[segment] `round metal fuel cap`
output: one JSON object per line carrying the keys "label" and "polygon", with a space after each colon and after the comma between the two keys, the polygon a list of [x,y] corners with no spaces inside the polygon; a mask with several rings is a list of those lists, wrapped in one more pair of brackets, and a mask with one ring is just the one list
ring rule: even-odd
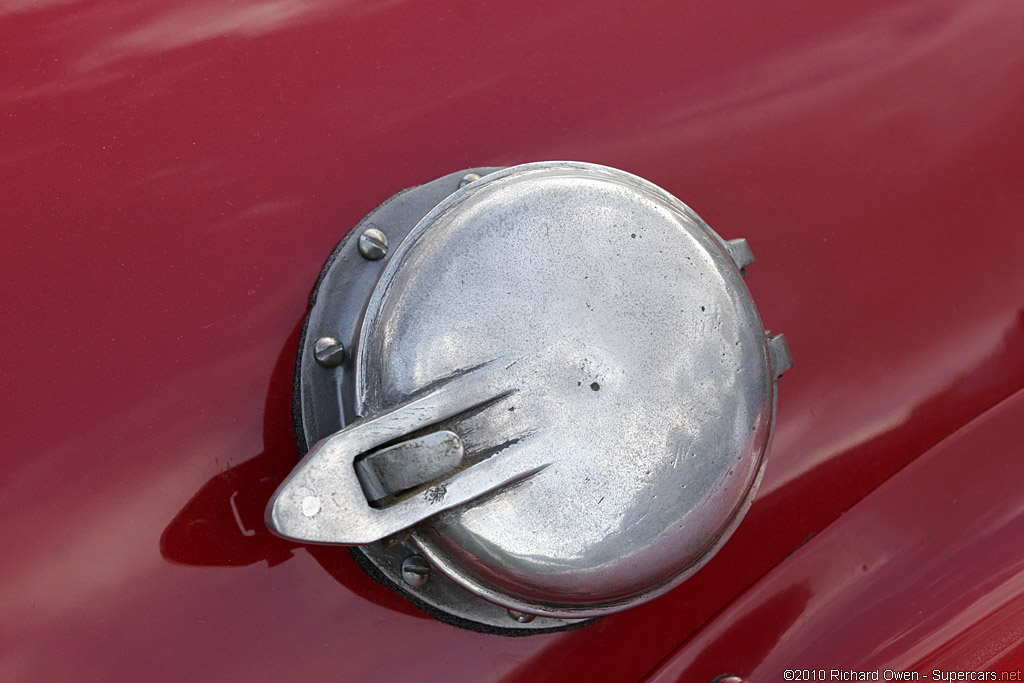
{"label": "round metal fuel cap", "polygon": [[[422,556],[431,570],[492,606],[547,618],[533,628],[553,627],[556,620],[595,617],[641,603],[677,585],[704,564],[728,538],[751,503],[763,470],[774,419],[776,378],[791,364],[783,338],[767,335],[742,276],[752,258],[744,240],[724,241],[682,202],[648,182],[620,170],[576,162],[543,162],[449,177],[416,207],[391,207],[409,227],[395,230],[373,213],[356,231],[379,230],[386,234],[386,257],[371,260],[343,242],[315,297],[300,363],[300,423],[309,442],[321,439],[274,496],[267,521],[278,533],[308,542],[364,544],[373,563],[388,566],[387,548],[396,541]],[[326,337],[349,349],[344,362],[332,370],[316,362],[315,341]],[[354,297],[344,283],[359,275],[329,275],[344,260],[367,270],[365,295]],[[446,610],[483,624],[485,619],[448,606]],[[435,598],[429,606],[446,612],[445,599]]]}

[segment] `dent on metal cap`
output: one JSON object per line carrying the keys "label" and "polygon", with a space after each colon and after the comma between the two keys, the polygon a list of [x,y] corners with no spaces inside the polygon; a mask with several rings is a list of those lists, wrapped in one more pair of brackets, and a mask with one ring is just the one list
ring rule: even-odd
{"label": "dent on metal cap", "polygon": [[[366,543],[408,528],[411,543],[442,574],[485,601],[528,614],[566,620],[598,616],[643,602],[675,586],[703,565],[727,539],[750,504],[764,465],[774,419],[775,379],[790,363],[783,338],[767,336],[740,270],[753,261],[744,241],[725,242],[685,205],[658,187],[622,171],[585,163],[543,162],[497,170],[459,187],[431,209],[391,249],[347,343],[356,353],[334,378],[341,426],[346,406],[358,420],[331,436],[330,419],[310,420],[318,380],[304,377],[303,421],[310,439],[324,437],[276,494],[269,513],[271,528],[290,537],[321,542]],[[317,333],[342,338],[345,325],[323,325],[314,305]],[[442,432],[437,447],[423,446],[423,437]],[[303,373],[329,373],[312,363],[301,365]]]}

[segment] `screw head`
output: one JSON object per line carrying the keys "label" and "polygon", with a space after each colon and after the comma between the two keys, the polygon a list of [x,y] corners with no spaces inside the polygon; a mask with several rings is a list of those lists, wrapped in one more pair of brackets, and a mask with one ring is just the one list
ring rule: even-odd
{"label": "screw head", "polygon": [[529,623],[536,619],[534,615],[524,613],[509,609],[508,613],[511,618],[517,622],[522,623]]}
{"label": "screw head", "polygon": [[429,581],[431,573],[431,566],[420,556],[415,554],[409,556],[404,559],[401,567],[401,573],[403,581],[408,585],[412,587],[420,587],[424,585]]}
{"label": "screw head", "polygon": [[321,366],[328,367],[336,367],[344,361],[345,357],[345,350],[341,342],[335,338],[326,336],[318,339],[314,345],[314,355],[316,360]]}
{"label": "screw head", "polygon": [[382,258],[387,254],[388,242],[386,235],[381,231],[375,228],[368,228],[361,233],[358,242],[358,247],[361,255],[368,260],[378,260]]}
{"label": "screw head", "polygon": [[464,175],[460,181],[458,187],[461,188],[475,181],[480,179],[482,176],[476,173],[469,173]]}

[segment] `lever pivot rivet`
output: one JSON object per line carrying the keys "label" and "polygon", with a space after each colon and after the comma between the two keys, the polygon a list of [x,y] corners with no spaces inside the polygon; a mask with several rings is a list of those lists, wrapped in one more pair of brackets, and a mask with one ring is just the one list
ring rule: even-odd
{"label": "lever pivot rivet", "polygon": [[517,622],[522,623],[529,623],[535,620],[535,616],[533,615],[524,613],[509,609],[508,613],[511,618]]}
{"label": "lever pivot rivet", "polygon": [[303,514],[307,517],[312,517],[318,514],[322,506],[319,498],[315,496],[306,496],[302,501],[301,506]]}

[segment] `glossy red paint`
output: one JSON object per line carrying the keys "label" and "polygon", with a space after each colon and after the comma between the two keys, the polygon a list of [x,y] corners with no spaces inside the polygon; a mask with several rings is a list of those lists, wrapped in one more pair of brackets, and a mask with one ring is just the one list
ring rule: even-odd
{"label": "glossy red paint", "polygon": [[767,575],[682,648],[649,679],[649,683],[711,679],[725,670],[755,681],[783,681],[786,669],[875,671],[914,672],[931,676],[933,671],[1020,671],[1024,666],[1024,498],[1020,475],[1024,454],[1020,436],[1024,418],[1024,390],[1014,395],[948,438],[884,484]]}
{"label": "glossy red paint", "polygon": [[[0,6],[4,35],[0,76],[0,185],[4,207],[0,325],[4,358],[0,541],[8,552],[0,568],[0,677],[4,680],[202,678],[229,680],[395,677],[478,679],[560,677],[638,679],[793,550],[954,429],[1024,385],[1024,172],[1024,6],[1014,0],[754,3],[741,9],[715,1],[593,7],[590,3],[364,2],[198,0],[184,3],[12,0]],[[363,575],[343,550],[296,548],[270,536],[262,526],[262,505],[296,458],[290,423],[290,381],[298,329],[314,279],[332,246],[362,215],[396,191],[460,168],[566,157],[608,164],[648,178],[688,202],[725,237],[747,237],[759,259],[747,277],[768,327],[786,332],[798,365],[783,379],[775,449],[759,496],[744,524],[717,557],[691,581],[662,599],[581,630],[518,640],[478,634],[435,623]]]}

